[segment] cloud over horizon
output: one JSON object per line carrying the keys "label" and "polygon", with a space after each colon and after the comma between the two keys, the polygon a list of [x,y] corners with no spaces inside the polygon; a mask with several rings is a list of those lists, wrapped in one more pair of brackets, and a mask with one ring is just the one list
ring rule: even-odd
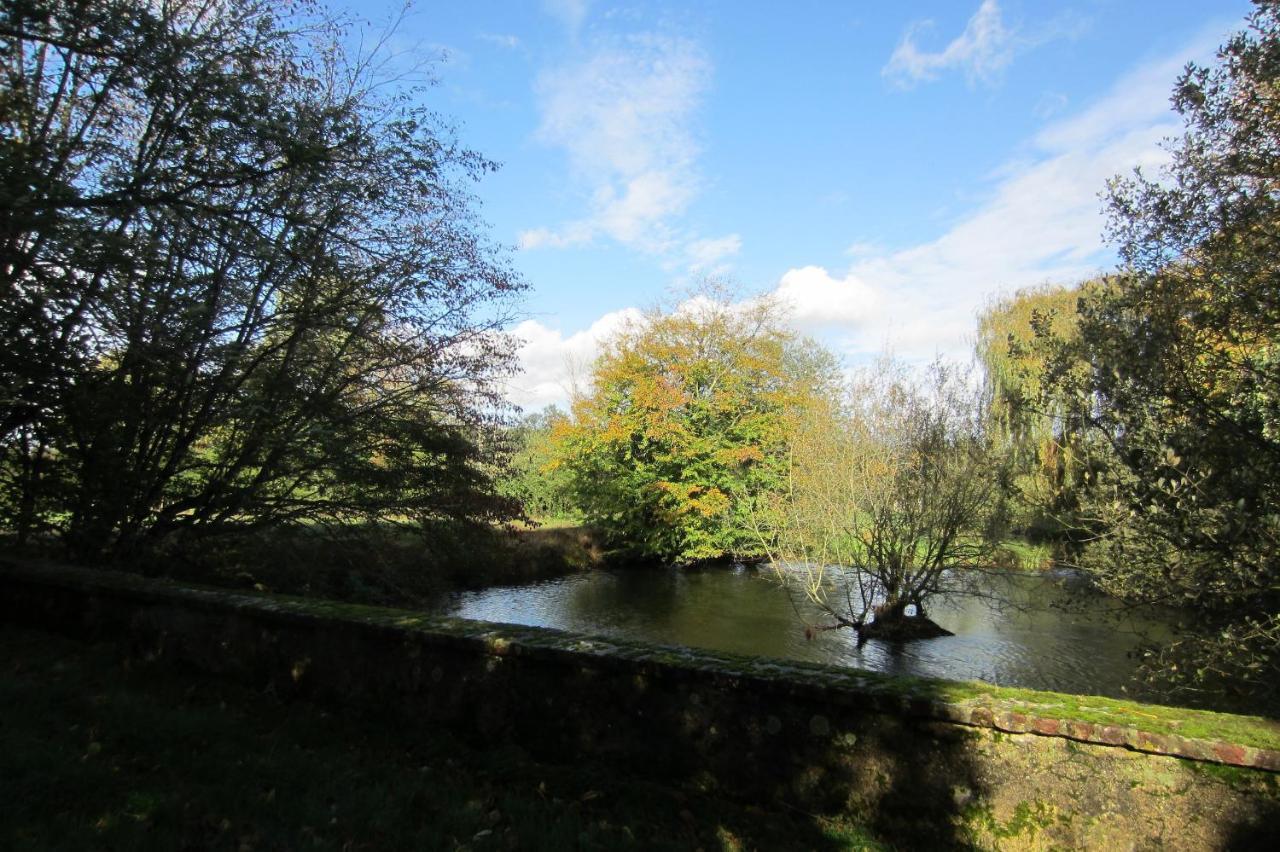
{"label": "cloud over horizon", "polygon": [[[887,350],[917,365],[940,355],[961,359],[970,357],[978,312],[998,296],[1046,282],[1073,283],[1105,270],[1115,259],[1103,242],[1104,216],[1099,195],[1108,178],[1140,166],[1151,172],[1169,160],[1160,143],[1181,128],[1168,103],[1169,86],[1189,57],[1208,55],[1214,44],[1205,39],[1172,56],[1140,66],[1117,81],[1105,95],[1070,114],[1048,121],[989,181],[987,196],[932,240],[895,250],[853,240],[851,266],[839,273],[814,264],[798,264],[782,274],[770,292],[791,308],[795,328],[816,337],[855,362],[872,359]],[[587,330],[566,336],[533,321],[520,327],[535,343],[521,356],[535,378],[523,399],[555,403],[554,388],[565,385],[568,372],[555,366],[567,352],[582,365],[590,365],[599,345],[634,308],[603,316]],[[706,259],[738,248],[741,241],[734,235],[700,244]]]}
{"label": "cloud over horizon", "polygon": [[887,342],[908,360],[928,360],[938,353],[964,358],[971,350],[977,313],[995,297],[1044,282],[1073,283],[1100,272],[1115,261],[1103,240],[1105,218],[1100,194],[1109,178],[1137,167],[1154,171],[1169,160],[1160,143],[1181,127],[1168,102],[1169,86],[1190,55],[1200,55],[1212,49],[1208,41],[1163,60],[1148,63],[1123,76],[1104,96],[1074,114],[1048,123],[1028,142],[1028,151],[994,176],[989,196],[934,240],[893,252],[860,256],[845,276],[872,291],[880,301],[880,329],[853,329],[838,342],[845,352],[863,356],[877,353]]}

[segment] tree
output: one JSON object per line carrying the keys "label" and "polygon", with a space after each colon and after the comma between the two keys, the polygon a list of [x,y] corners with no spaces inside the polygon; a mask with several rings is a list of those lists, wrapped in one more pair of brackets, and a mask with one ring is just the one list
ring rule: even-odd
{"label": "tree", "polygon": [[[987,547],[980,532],[995,486],[979,395],[968,376],[939,362],[931,367],[924,382],[916,381],[904,367],[885,361],[851,381],[844,398],[809,407],[794,437],[788,459],[784,488],[759,500],[753,517],[759,536],[785,584],[797,586],[832,619],[823,629],[852,628],[860,639],[918,637],[947,634],[925,617],[925,603],[934,595],[962,590],[968,585],[962,569],[980,562]],[[829,582],[833,573],[845,576],[838,593]],[[915,606],[916,616],[907,616],[907,606]]]}
{"label": "tree", "polygon": [[1112,234],[1119,246],[1123,266],[1080,308],[1081,351],[1092,368],[1078,392],[1090,400],[1098,432],[1113,444],[1116,463],[1093,491],[1093,506],[1106,533],[1085,553],[1086,565],[1106,590],[1129,599],[1180,605],[1198,616],[1197,630],[1156,655],[1157,668],[1200,686],[1213,679],[1232,689],[1274,690],[1280,678],[1280,280],[1275,260],[1280,240],[1280,3],[1260,1],[1246,28],[1221,48],[1214,67],[1189,66],[1174,88],[1173,105],[1186,121],[1185,133],[1171,145],[1171,163],[1157,181],[1140,174],[1113,181],[1109,189]]}
{"label": "tree", "polygon": [[508,298],[524,286],[480,233],[465,186],[493,164],[457,146],[412,92],[379,84],[369,58],[343,54],[338,25],[314,11],[279,12],[266,0],[142,3],[114,0],[4,0],[0,5],[0,34],[6,58],[0,112],[0,513],[17,533],[58,531],[80,557],[125,554],[177,532],[195,533],[307,518],[488,517],[510,511],[493,493],[477,446],[499,402],[492,380],[511,365],[511,345],[500,333]]}
{"label": "tree", "polygon": [[560,463],[571,472],[574,490],[588,521],[602,530],[618,545],[639,556],[669,560],[693,560],[757,554],[760,548],[747,523],[747,506],[755,496],[780,485],[788,437],[796,415],[831,384],[834,368],[831,356],[786,329],[777,306],[765,298],[735,305],[721,292],[709,289],[668,313],[653,311],[609,340],[593,368],[591,390],[573,400],[573,420],[557,428]]}
{"label": "tree", "polygon": [[535,519],[563,519],[575,517],[577,511],[572,492],[572,481],[566,468],[556,464],[556,449],[553,438],[555,430],[568,424],[568,416],[553,404],[540,412],[526,415],[509,430],[506,436],[512,445],[510,466],[500,484],[503,492],[520,503],[526,513]]}
{"label": "tree", "polygon": [[[988,429],[997,445],[996,455],[1002,460],[1002,499],[1007,503],[1001,523],[1034,540],[1049,540],[1065,546],[1084,536],[1080,514],[1080,492],[1098,461],[1095,457],[1110,448],[1095,447],[1090,437],[1088,400],[1075,392],[1090,365],[1078,356],[1079,332],[1078,302],[1092,293],[1098,283],[1090,281],[1073,287],[1047,286],[1023,290],[989,305],[980,316],[976,351],[984,373],[988,410]],[[1047,381],[1048,364],[1057,358],[1067,375]]]}

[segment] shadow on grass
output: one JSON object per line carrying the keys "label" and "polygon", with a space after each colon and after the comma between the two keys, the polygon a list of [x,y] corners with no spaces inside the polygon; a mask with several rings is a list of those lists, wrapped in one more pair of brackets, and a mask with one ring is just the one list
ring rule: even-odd
{"label": "shadow on grass", "polygon": [[5,626],[0,633],[0,802],[0,846],[9,849],[129,848],[531,849],[824,849],[872,847],[870,839],[850,824],[812,819],[796,812],[747,806],[713,795],[620,775],[589,760],[569,766],[538,762],[515,746],[470,747],[432,726],[396,727],[378,714],[333,711],[304,701],[282,699],[223,680],[121,657],[115,649]]}

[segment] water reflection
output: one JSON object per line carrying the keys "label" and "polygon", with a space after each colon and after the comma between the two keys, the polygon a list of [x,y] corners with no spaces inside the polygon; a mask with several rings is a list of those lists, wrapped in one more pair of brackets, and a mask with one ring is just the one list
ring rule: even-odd
{"label": "water reflection", "polygon": [[1131,655],[1143,638],[1158,639],[1169,635],[1168,617],[1157,613],[1113,615],[1101,601],[1089,608],[1065,607],[1068,596],[1061,585],[1046,577],[1018,575],[989,576],[982,583],[986,596],[936,599],[929,604],[929,616],[956,635],[898,644],[871,641],[859,647],[852,631],[824,630],[811,640],[805,639],[803,624],[825,622],[814,606],[782,590],[770,570],[739,566],[732,568],[598,571],[522,587],[495,588],[460,594],[450,602],[448,613],[462,617],[538,626],[750,654],[838,664],[895,674],[981,680],[1002,685],[1115,696],[1148,697],[1131,679],[1137,663]]}

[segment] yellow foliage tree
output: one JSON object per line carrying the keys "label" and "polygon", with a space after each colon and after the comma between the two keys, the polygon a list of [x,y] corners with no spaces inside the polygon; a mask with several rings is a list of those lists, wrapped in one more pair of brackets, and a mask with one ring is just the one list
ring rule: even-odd
{"label": "yellow foliage tree", "polygon": [[760,549],[746,522],[747,504],[758,495],[779,486],[787,444],[798,412],[835,386],[835,360],[817,345],[787,329],[779,305],[765,298],[735,303],[722,291],[707,289],[670,311],[652,311],[608,340],[593,368],[590,389],[573,399],[572,419],[556,429],[557,463],[571,472],[575,491],[587,520],[607,532],[615,545],[637,556],[682,561],[757,555]]}

